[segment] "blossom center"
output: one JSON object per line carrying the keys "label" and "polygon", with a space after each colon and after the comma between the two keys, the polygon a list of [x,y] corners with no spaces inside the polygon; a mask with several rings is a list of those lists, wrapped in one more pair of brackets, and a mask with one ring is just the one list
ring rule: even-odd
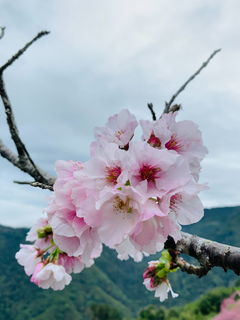
{"label": "blossom center", "polygon": [[182,147],[182,145],[177,140],[175,135],[173,135],[169,141],[165,144],[165,147],[169,150],[174,150],[178,152],[181,151]]}
{"label": "blossom center", "polygon": [[120,175],[122,171],[120,167],[118,166],[114,166],[116,167],[106,167],[106,178],[107,182],[114,185],[117,184],[117,180]]}
{"label": "blossom center", "polygon": [[123,130],[119,130],[115,132],[115,136],[119,139],[121,138],[121,136],[126,132]]}
{"label": "blossom center", "polygon": [[117,213],[132,213],[133,209],[130,205],[130,199],[127,197],[125,201],[123,200],[118,196],[117,195],[114,199],[113,206],[114,211]]}
{"label": "blossom center", "polygon": [[159,173],[161,170],[160,168],[149,165],[143,164],[139,171],[141,181],[142,180],[147,180],[149,182],[154,182],[155,180],[155,179],[159,178]]}
{"label": "blossom center", "polygon": [[154,133],[152,133],[147,142],[148,143],[153,147],[156,148],[161,148],[161,142],[159,138],[154,135]]}

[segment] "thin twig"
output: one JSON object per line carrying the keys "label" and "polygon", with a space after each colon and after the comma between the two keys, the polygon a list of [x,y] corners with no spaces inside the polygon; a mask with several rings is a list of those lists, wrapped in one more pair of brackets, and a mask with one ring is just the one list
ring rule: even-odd
{"label": "thin twig", "polygon": [[0,38],[1,40],[4,36],[5,34],[5,31],[6,27],[0,27]]}
{"label": "thin twig", "polygon": [[205,62],[203,62],[202,66],[185,82],[171,98],[169,102],[166,102],[165,109],[164,108],[164,113],[168,113],[171,111],[170,108],[172,104],[176,98],[186,87],[199,73],[206,67],[216,54],[222,50],[220,49],[216,49]]}
{"label": "thin twig", "polygon": [[152,103],[148,103],[147,105],[151,113],[153,121],[157,120],[156,119],[156,114],[153,108],[153,104]]}
{"label": "thin twig", "polygon": [[34,182],[22,181],[14,181],[14,183],[24,185],[29,185],[33,187],[38,187],[42,189],[49,189],[47,190],[53,191],[53,186],[37,182],[33,181]]}
{"label": "thin twig", "polygon": [[29,42],[21,49],[7,61],[4,65],[0,67],[0,73],[4,73],[2,72],[8,67],[22,55],[33,43],[42,37],[49,34],[51,32],[47,31],[41,31]]}

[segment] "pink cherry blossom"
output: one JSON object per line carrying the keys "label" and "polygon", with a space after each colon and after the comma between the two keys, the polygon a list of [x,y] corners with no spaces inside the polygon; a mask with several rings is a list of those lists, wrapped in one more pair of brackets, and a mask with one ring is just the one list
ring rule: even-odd
{"label": "pink cherry blossom", "polygon": [[53,211],[53,213],[58,209],[65,209],[74,210],[75,208],[72,202],[71,196],[73,188],[79,186],[79,181],[75,178],[75,174],[83,169],[83,164],[79,162],[68,161],[58,160],[55,164],[55,169],[57,174],[57,178],[54,184],[54,196],[52,196],[48,207],[46,210],[49,216]]}
{"label": "pink cherry blossom", "polygon": [[144,120],[140,121],[143,131],[143,139],[147,142],[152,146],[159,149],[166,149],[174,151],[180,154],[188,161],[191,171],[191,172],[197,181],[200,169],[200,162],[204,157],[207,153],[207,149],[203,145],[201,133],[197,126],[194,122],[190,121],[182,121],[176,122],[176,118],[177,112],[174,113],[170,112],[170,113],[162,115],[160,119],[152,122]]}
{"label": "pink cherry blossom", "polygon": [[204,209],[201,201],[198,196],[198,192],[206,189],[207,187],[204,185],[200,185],[191,181],[190,183],[184,186],[174,190],[168,193],[162,197],[159,204],[161,209],[165,214],[170,213],[175,216],[175,217],[179,224],[185,225],[192,224],[197,222],[203,217],[204,213]]}
{"label": "pink cherry blossom", "polygon": [[95,189],[100,190],[107,186],[107,187],[111,187],[118,186],[122,173],[122,164],[124,160],[126,152],[119,149],[117,145],[112,143],[109,143],[104,146],[104,149],[102,149],[94,156],[91,159],[84,163],[84,167],[82,171],[76,174],[76,178],[80,181],[84,182],[84,187],[88,186]]}
{"label": "pink cherry blossom", "polygon": [[54,290],[62,290],[67,284],[68,286],[71,281],[71,276],[67,273],[66,272],[63,266],[51,263],[49,263],[46,265],[42,264],[44,263],[38,263],[36,267],[34,272],[31,278],[31,282],[35,283],[37,285],[41,288],[46,289],[51,288]]}
{"label": "pink cherry blossom", "polygon": [[180,234],[181,227],[171,215],[159,217],[155,216],[147,220],[138,222],[135,227],[126,239],[125,239],[119,244],[115,246],[119,259],[124,260],[128,259],[130,257],[136,261],[140,261],[144,255],[147,256],[151,254],[154,254],[160,251],[164,248],[164,244],[170,234],[177,242],[181,237],[181,232]]}
{"label": "pink cherry blossom", "polygon": [[[136,248],[134,244],[129,237],[127,239],[123,240],[120,244],[115,246],[115,251],[116,249],[118,256],[117,254],[118,259],[123,260],[127,260],[131,257],[134,261],[139,262],[143,259],[144,253],[140,251],[137,249]],[[146,252],[145,255],[147,255]]]}
{"label": "pink cherry blossom", "polygon": [[81,257],[75,257],[66,255],[68,254],[62,253],[59,257],[58,264],[63,266],[66,271],[68,274],[73,273],[79,273],[83,270],[85,266],[83,262],[82,261]]}
{"label": "pink cherry blossom", "polygon": [[101,254],[102,246],[97,234],[96,230],[92,228],[86,224],[83,218],[76,217],[76,211],[70,211],[62,209],[56,212],[51,218],[49,222],[52,227],[53,231],[53,237],[54,241],[59,248],[70,256],[74,256],[76,257],[81,256],[83,262],[87,265],[91,264],[93,259],[97,257]]}
{"label": "pink cherry blossom", "polygon": [[83,164],[80,162],[76,162],[71,160],[69,161],[58,160],[55,164],[55,169],[57,174],[58,180],[68,180],[73,178],[75,172],[80,170],[83,168]]}
{"label": "pink cherry blossom", "polygon": [[155,121],[144,120],[140,120],[140,124],[142,128],[143,133],[142,137],[144,141],[145,141],[153,147],[159,149],[160,149],[164,148],[166,143],[171,139],[171,132],[168,128],[167,122],[162,120],[162,118],[159,119]]}
{"label": "pink cherry blossom", "polygon": [[35,267],[31,278],[30,281],[36,284],[37,285],[39,284],[39,280],[36,277],[40,271],[41,271],[44,266],[43,262],[38,262],[40,263],[37,263]]}
{"label": "pink cherry blossom", "polygon": [[143,275],[144,280],[143,283],[148,290],[151,291],[155,291],[155,297],[159,298],[160,302],[162,302],[168,298],[168,292],[170,291],[172,295],[173,298],[178,297],[178,294],[173,292],[171,285],[168,279],[164,279],[160,278],[157,277],[157,267],[159,263],[159,261],[151,261],[148,263],[148,267],[145,271]]}
{"label": "pink cherry blossom", "polygon": [[188,183],[192,178],[187,164],[182,157],[179,156],[175,153],[164,150],[158,150],[150,146],[144,142],[136,142],[130,143],[129,150],[129,161],[125,163],[125,170],[128,170],[128,175],[130,183],[135,187],[140,188],[142,191],[143,196],[152,197],[160,197],[171,190],[184,185]]}
{"label": "pink cherry blossom", "polygon": [[169,235],[173,237],[175,241],[181,240],[181,234],[180,232],[181,228],[177,222],[170,216],[154,217],[138,224],[134,231],[131,235],[131,238],[134,242],[136,247],[140,250],[148,254],[154,254],[162,250],[164,246],[164,244],[167,239]]}
{"label": "pink cherry blossom", "polygon": [[95,136],[98,142],[102,142],[115,143],[121,148],[126,148],[128,144],[132,138],[134,134],[135,128],[136,128],[138,124],[134,115],[130,113],[127,109],[123,109],[119,114],[116,114],[110,117],[107,122],[105,127],[101,127],[95,128]]}
{"label": "pink cherry blossom", "polygon": [[29,276],[34,272],[36,266],[41,260],[41,259],[38,255],[38,250],[32,245],[20,244],[20,249],[16,254],[15,256],[17,260],[20,265],[24,266],[25,273]]}
{"label": "pink cherry blossom", "polygon": [[93,228],[98,227],[101,221],[100,217],[96,208],[96,202],[98,201],[99,197],[99,190],[97,190],[93,188],[89,188],[83,185],[73,189],[72,192],[71,199],[72,197],[72,203],[74,204],[76,212],[76,216],[80,218],[83,218],[86,224]]}
{"label": "pink cherry blossom", "polygon": [[78,257],[81,256],[81,260],[86,266],[90,266],[93,262],[93,259],[97,257],[101,254],[102,246],[97,233],[96,230],[86,223],[83,217],[77,215],[77,211],[78,209],[74,200],[74,193],[80,188],[82,192],[80,199],[86,198],[86,189],[81,188],[82,184],[80,180],[76,177],[78,172],[83,171],[83,165],[80,163],[75,163],[71,161],[67,162],[63,161],[58,161],[56,164],[56,171],[60,173],[60,177],[58,177],[54,185],[54,194],[51,199],[48,207],[46,210],[48,217],[49,224],[51,225],[53,232],[53,239],[55,243],[62,251],[70,256]]}
{"label": "pink cherry blossom", "polygon": [[98,233],[102,242],[112,248],[122,242],[134,228],[141,217],[141,205],[143,204],[143,200],[140,193],[133,188],[128,186],[126,186],[118,190],[114,189],[102,195],[97,203],[98,215],[101,219],[101,223],[98,229]]}
{"label": "pink cherry blossom", "polygon": [[188,160],[191,171],[196,180],[198,178],[200,167],[200,162],[204,157],[207,153],[207,149],[203,145],[201,133],[197,126],[194,122],[185,120],[186,121],[181,121],[177,122],[175,121],[176,113],[165,114],[162,118],[168,122],[169,128],[172,133],[171,139],[167,143],[165,146],[167,149],[176,151]]}

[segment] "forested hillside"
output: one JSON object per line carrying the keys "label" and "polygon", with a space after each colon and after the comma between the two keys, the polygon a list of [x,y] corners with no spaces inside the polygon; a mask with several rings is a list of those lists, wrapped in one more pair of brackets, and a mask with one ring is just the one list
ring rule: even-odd
{"label": "forested hillside", "polygon": [[[23,268],[16,263],[14,256],[19,247],[19,243],[24,241],[26,229],[16,229],[0,226],[0,248],[1,252],[0,259],[0,320],[34,320],[53,319],[62,320],[87,319],[91,318],[91,310],[93,304],[106,304],[119,310],[122,315],[127,319],[135,317],[140,309],[150,304],[160,305],[159,301],[153,298],[152,293],[147,291],[142,284],[142,273],[149,258],[137,264],[132,261],[118,261],[114,252],[105,248],[101,258],[97,260],[96,265],[75,276],[75,280],[62,292],[55,292],[51,290],[42,290],[32,284],[24,274]],[[204,237],[238,246],[240,246],[239,228],[240,224],[240,207],[233,207],[229,208],[220,208],[205,210],[206,214],[202,221],[184,230]],[[227,286],[232,284],[239,278],[231,272],[226,273],[222,270],[216,268],[206,276],[200,279],[178,271],[172,275],[172,287],[181,295],[176,299],[169,299],[164,305],[168,307],[181,305],[194,300],[209,289],[221,286]]]}

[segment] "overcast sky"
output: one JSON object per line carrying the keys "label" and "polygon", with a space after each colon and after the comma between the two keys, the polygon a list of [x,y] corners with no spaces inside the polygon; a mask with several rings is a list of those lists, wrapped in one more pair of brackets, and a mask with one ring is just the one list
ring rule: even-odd
{"label": "overcast sky", "polygon": [[[236,0],[164,0],[68,0],[43,1],[39,0],[0,0],[0,25],[7,27],[5,36],[0,42],[0,63],[2,64],[37,33],[42,30],[50,30],[51,34],[35,43],[17,62],[6,71],[5,78],[9,95],[12,101],[21,135],[34,159],[45,170],[53,172],[54,162],[58,159],[68,159],[84,161],[88,159],[88,147],[93,138],[93,128],[104,124],[110,115],[119,111],[123,108],[128,108],[139,118],[151,118],[146,106],[147,102],[153,102],[159,115],[165,103],[186,79],[195,71],[214,49],[222,48],[222,50],[202,73],[179,97],[176,102],[183,104],[183,110],[179,115],[179,119],[189,119],[198,123],[203,133],[205,144],[209,150],[209,154],[203,163],[201,182],[208,182],[210,189],[201,195],[205,207],[236,205],[240,204],[240,128],[239,124],[240,112],[240,1]],[[13,184],[13,180],[30,179],[4,160],[0,158],[0,223],[12,226],[30,226],[46,206],[49,192]],[[0,136],[8,145],[12,146],[6,126],[4,113],[0,112]]]}

